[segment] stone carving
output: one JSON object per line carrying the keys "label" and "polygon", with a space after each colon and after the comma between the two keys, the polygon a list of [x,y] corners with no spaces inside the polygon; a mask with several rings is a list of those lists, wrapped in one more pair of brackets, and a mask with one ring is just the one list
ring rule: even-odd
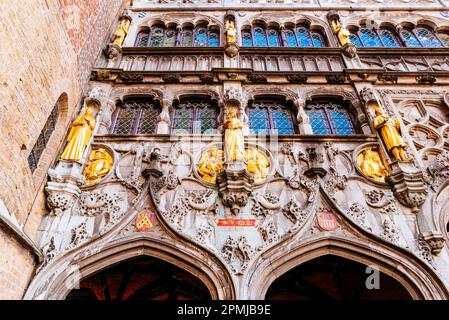
{"label": "stone carving", "polygon": [[334,75],[327,75],[325,76],[328,83],[331,84],[343,84],[348,80],[348,76],[345,74],[336,74]]}
{"label": "stone carving", "polygon": [[287,75],[287,79],[290,83],[303,84],[307,82],[308,77],[300,74],[289,74],[291,75]]}
{"label": "stone carving", "polygon": [[352,59],[356,56],[357,52],[355,45],[351,42],[349,38],[350,34],[349,30],[347,29],[341,24],[339,14],[335,11],[330,11],[327,16],[332,28],[333,33],[337,36],[339,42],[343,49],[344,54]]}
{"label": "stone carving", "polygon": [[[301,55],[284,55],[280,56],[270,55],[258,55],[250,54],[252,55],[241,54],[240,56],[242,68],[252,69],[255,71],[273,71],[296,72],[319,71],[325,72],[336,71],[343,71],[344,65],[340,55],[334,55],[330,54],[325,56]],[[287,75],[287,81],[294,80],[290,83],[296,82],[296,80],[305,80],[298,72],[299,77],[295,74]]]}
{"label": "stone carving", "polygon": [[211,226],[204,224],[200,226],[197,236],[195,238],[196,241],[204,245],[210,245],[213,239],[213,229]]}
{"label": "stone carving", "polygon": [[181,81],[182,76],[178,74],[165,74],[162,76],[162,80],[165,82],[170,83],[177,83]]}
{"label": "stone carving", "polygon": [[293,223],[293,227],[290,229],[291,231],[295,230],[301,226],[309,215],[310,211],[305,209],[301,209],[300,205],[296,200],[292,199],[282,208],[283,215]]}
{"label": "stone carving", "polygon": [[241,274],[245,271],[248,266],[249,262],[254,255],[255,251],[251,246],[248,240],[245,236],[241,236],[238,240],[234,239],[230,236],[225,242],[222,249],[222,255],[227,263],[228,263],[232,271],[237,274]]}
{"label": "stone carving", "polygon": [[371,228],[367,226],[366,221],[367,216],[367,212],[365,208],[361,204],[356,202],[357,203],[352,203],[348,210],[346,211],[346,215],[352,219],[355,223],[364,229],[371,231]]}
{"label": "stone carving", "polygon": [[122,49],[119,45],[111,43],[106,46],[103,52],[108,59],[114,59],[118,57],[122,53]]}
{"label": "stone carving", "polygon": [[380,236],[385,239],[395,244],[398,244],[400,238],[399,231],[395,223],[387,216],[384,220],[382,224],[384,229]]}
{"label": "stone carving", "polygon": [[346,176],[339,173],[335,168],[336,167],[330,167],[330,172],[328,175],[324,184],[324,188],[327,192],[331,198],[335,200],[335,193],[339,190],[343,190],[346,188],[347,184],[347,178]]}
{"label": "stone carving", "polygon": [[133,56],[124,55],[119,59],[115,65],[118,69],[123,69],[125,72],[130,71],[152,71],[157,70],[161,72],[172,71],[178,72],[181,71],[209,71],[213,68],[223,68],[223,56],[215,55],[200,55],[202,54],[190,55],[183,54],[177,55],[150,55],[131,55]]}
{"label": "stone carving", "polygon": [[262,226],[258,225],[257,228],[261,234],[262,236],[263,241],[263,245],[261,249],[275,243],[276,242],[280,239],[275,223],[271,221]]}
{"label": "stone carving", "polygon": [[270,167],[270,163],[266,155],[259,150],[261,149],[255,148],[245,149],[245,159],[247,171],[252,174],[255,182],[257,183],[261,182],[265,180],[269,172]]}
{"label": "stone carving", "polygon": [[71,230],[71,241],[67,249],[71,249],[77,246],[89,238],[89,236],[87,230],[87,226],[86,222],[82,222],[81,224]]}
{"label": "stone carving", "polygon": [[261,195],[255,192],[253,200],[254,204],[253,204],[251,213],[257,217],[261,216],[265,216],[273,215],[276,211],[280,209],[279,196],[275,194],[271,193],[266,193],[265,195]]}
{"label": "stone carving", "polygon": [[436,156],[435,161],[427,167],[424,176],[424,180],[431,189],[436,192],[439,187],[443,182],[449,178],[449,152],[445,151]]}
{"label": "stone carving", "polygon": [[47,189],[47,203],[49,207],[51,210],[50,215],[58,216],[63,214],[62,213],[71,208],[74,204],[75,200],[73,196],[69,194],[60,193],[54,192],[49,192]]}
{"label": "stone carving", "polygon": [[48,243],[42,248],[44,259],[42,263],[36,271],[38,273],[53,260],[58,253],[58,251],[55,246],[54,237],[52,237]]}
{"label": "stone carving", "polygon": [[383,74],[379,74],[378,77],[378,81],[382,82],[384,84],[389,84],[387,83],[396,84],[398,81],[398,76],[396,75],[390,75],[385,73]]}
{"label": "stone carving", "polygon": [[111,75],[110,71],[99,69],[101,70],[93,70],[91,73],[90,80],[95,81],[100,81],[109,80],[111,79]]}
{"label": "stone carving", "polygon": [[265,83],[267,82],[267,78],[266,76],[261,74],[252,73],[247,76],[247,80],[253,83]]}
{"label": "stone carving", "polygon": [[445,240],[440,232],[430,231],[429,232],[425,232],[421,234],[422,239],[426,241],[430,247],[431,249],[432,254],[437,255],[440,253],[444,245]]}
{"label": "stone carving", "polygon": [[398,214],[398,209],[395,203],[395,200],[393,195],[390,191],[386,191],[378,189],[375,189],[365,193],[366,201],[368,205],[374,208],[381,208],[380,213],[383,214]]}
{"label": "stone carving", "polygon": [[427,74],[428,75],[422,75],[416,76],[416,80],[418,84],[430,84],[430,85],[435,83],[436,81],[436,77],[435,75],[431,75]]}
{"label": "stone carving", "polygon": [[432,256],[432,248],[422,236],[419,236],[418,239],[417,253],[418,257],[419,257],[428,263],[435,269],[436,269]]}
{"label": "stone carving", "polygon": [[207,72],[209,73],[204,73],[199,76],[200,80],[204,83],[212,83],[214,81],[214,77],[213,73],[211,73]]}
{"label": "stone carving", "polygon": [[121,211],[120,202],[124,200],[123,195],[119,193],[115,193],[109,194],[101,191],[99,192],[93,191],[95,192],[82,192],[80,201],[80,205],[79,214],[87,216],[95,216],[108,213],[110,215],[114,215]]}
{"label": "stone carving", "polygon": [[168,221],[179,229],[181,228],[181,225],[186,215],[191,212],[188,199],[184,193],[180,193],[177,198],[171,210],[166,211],[161,213]]}
{"label": "stone carving", "polygon": [[158,179],[152,183],[153,189],[158,193],[165,192],[163,191],[171,190],[175,189],[178,185],[179,184],[179,180],[178,176],[173,173],[173,170],[169,170],[167,174],[162,176]]}
{"label": "stone carving", "polygon": [[124,82],[127,83],[140,83],[144,81],[144,74],[140,73],[123,72],[119,74],[118,78]]}

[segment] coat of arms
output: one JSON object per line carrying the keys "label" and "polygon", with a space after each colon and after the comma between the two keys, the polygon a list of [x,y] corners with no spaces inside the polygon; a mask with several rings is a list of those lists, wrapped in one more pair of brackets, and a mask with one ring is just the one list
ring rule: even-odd
{"label": "coat of arms", "polygon": [[320,227],[321,228],[326,231],[331,231],[335,229],[336,225],[336,218],[334,214],[329,212],[325,212],[323,213],[319,213],[318,216],[318,223]]}
{"label": "coat of arms", "polygon": [[139,213],[136,220],[136,227],[139,232],[147,232],[153,227],[154,219],[154,214],[151,212],[146,211],[146,212]]}

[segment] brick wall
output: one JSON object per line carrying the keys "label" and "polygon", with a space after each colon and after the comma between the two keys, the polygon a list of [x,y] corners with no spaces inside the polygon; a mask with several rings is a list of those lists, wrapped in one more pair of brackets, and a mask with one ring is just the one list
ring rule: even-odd
{"label": "brick wall", "polygon": [[[70,123],[86,90],[87,82],[91,67],[98,58],[110,35],[122,6],[122,0],[23,0],[19,1],[0,1],[0,59],[2,66],[0,78],[0,197],[10,213],[15,216],[31,239],[40,222],[41,215],[46,214],[45,199],[43,190],[46,180],[46,173],[62,146]],[[21,298],[34,268],[30,254],[7,234],[0,231],[0,298]],[[60,120],[47,148],[42,157],[37,170],[32,174],[28,167],[27,158],[53,107],[62,96],[63,101]],[[17,275],[17,268],[21,268],[21,272]]]}

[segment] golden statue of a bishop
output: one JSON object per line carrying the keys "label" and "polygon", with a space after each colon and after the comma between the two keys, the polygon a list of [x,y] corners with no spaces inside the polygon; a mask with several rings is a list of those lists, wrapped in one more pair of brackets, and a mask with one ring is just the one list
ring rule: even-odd
{"label": "golden statue of a bishop", "polygon": [[71,160],[81,162],[84,151],[91,138],[96,122],[92,114],[92,108],[88,106],[83,114],[79,115],[73,123],[67,140],[67,144],[60,158],[60,159],[65,160]]}
{"label": "golden statue of a bishop", "polygon": [[226,161],[243,161],[245,157],[244,142],[243,131],[242,133],[243,126],[242,122],[238,118],[238,109],[234,107],[229,109],[226,120],[224,124],[225,132],[225,141],[226,157]]}

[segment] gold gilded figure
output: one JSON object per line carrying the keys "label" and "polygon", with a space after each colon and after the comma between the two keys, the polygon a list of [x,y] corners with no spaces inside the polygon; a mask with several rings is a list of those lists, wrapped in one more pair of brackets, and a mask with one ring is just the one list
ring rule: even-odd
{"label": "gold gilded figure", "polygon": [[227,43],[235,43],[236,41],[236,36],[237,32],[236,30],[234,21],[230,20],[227,20],[226,23],[226,39]]}
{"label": "gold gilded figure", "polygon": [[198,171],[200,175],[204,180],[209,182],[215,185],[216,181],[217,175],[223,171],[223,167],[224,159],[222,150],[218,150],[214,145],[211,148],[202,154],[198,166]]}
{"label": "gold gilded figure", "polygon": [[122,46],[127,35],[131,24],[131,22],[129,19],[125,18],[121,20],[120,25],[116,30],[114,33],[114,39],[113,43],[119,46]]}
{"label": "gold gilded figure", "polygon": [[373,123],[376,130],[380,130],[381,135],[386,147],[388,151],[392,153],[396,160],[401,161],[410,161],[411,159],[406,156],[405,151],[406,146],[400,134],[400,127],[399,120],[393,121],[389,116],[384,114],[383,110],[379,107],[376,107],[375,112],[376,116]]}
{"label": "gold gilded figure", "polygon": [[238,108],[230,108],[230,109],[227,115],[227,118],[224,124],[225,132],[226,161],[237,161],[244,160],[245,155],[244,146],[244,139],[242,130],[244,126],[238,118]]}
{"label": "gold gilded figure", "polygon": [[382,161],[378,152],[370,149],[366,149],[357,156],[357,165],[364,175],[377,181],[381,182],[385,182],[385,178],[388,176],[388,172]]}
{"label": "gold gilded figure", "polygon": [[108,174],[112,167],[113,163],[112,157],[104,148],[100,148],[96,150],[93,150],[90,156],[90,160],[84,171],[84,175],[86,179],[87,184],[92,184],[99,180]]}
{"label": "gold gilded figure", "polygon": [[96,122],[92,114],[92,109],[89,105],[83,114],[79,115],[73,123],[67,140],[67,144],[60,158],[60,159],[65,160],[74,160],[80,163],[85,149],[92,135]]}
{"label": "gold gilded figure", "polygon": [[342,25],[339,21],[334,19],[331,23],[334,32],[337,36],[342,47],[349,43],[351,43],[349,38],[350,32],[345,28]]}
{"label": "gold gilded figure", "polygon": [[256,148],[255,148],[245,150],[246,156],[247,171],[254,175],[254,181],[257,183],[263,181],[267,177],[270,167],[270,163],[266,156]]}

